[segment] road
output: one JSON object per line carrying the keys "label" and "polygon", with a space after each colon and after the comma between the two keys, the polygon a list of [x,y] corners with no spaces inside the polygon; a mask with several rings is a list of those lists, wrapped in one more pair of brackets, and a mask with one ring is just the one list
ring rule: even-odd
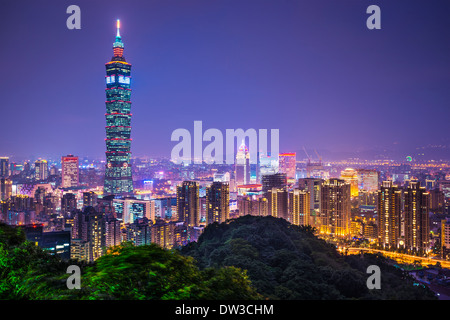
{"label": "road", "polygon": [[[404,254],[388,251],[376,249],[364,248],[358,248],[348,247],[348,254],[356,254],[362,251],[373,253],[380,253],[387,257],[395,260],[400,263],[405,263],[414,264],[415,261],[420,261],[423,266],[426,266],[430,264],[435,265],[438,261],[443,268],[447,268],[450,269],[450,261],[430,258],[428,257],[421,257],[412,255]],[[342,252],[344,250],[339,250]]]}

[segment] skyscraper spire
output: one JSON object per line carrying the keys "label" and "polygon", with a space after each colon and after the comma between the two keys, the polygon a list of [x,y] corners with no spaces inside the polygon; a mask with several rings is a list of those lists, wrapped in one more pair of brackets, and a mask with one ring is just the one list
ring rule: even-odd
{"label": "skyscraper spire", "polygon": [[114,55],[110,62],[106,63],[106,140],[106,163],[104,187],[104,195],[110,195],[125,196],[133,194],[133,184],[130,158],[131,156],[131,103],[130,99],[131,93],[130,83],[131,77],[131,64],[125,61],[123,54],[123,43],[120,34],[120,21],[117,19],[117,33],[113,47]]}
{"label": "skyscraper spire", "polygon": [[117,33],[115,39],[115,43],[114,41],[113,48],[114,56],[112,60],[117,61],[125,61],[125,59],[123,56],[124,45],[121,38],[120,33],[120,20],[118,19],[116,23],[117,29]]}

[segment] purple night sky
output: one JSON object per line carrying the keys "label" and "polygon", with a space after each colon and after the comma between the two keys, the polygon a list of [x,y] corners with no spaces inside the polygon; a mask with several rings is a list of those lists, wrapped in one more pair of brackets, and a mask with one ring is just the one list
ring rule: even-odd
{"label": "purple night sky", "polygon": [[[23,1],[3,0],[0,12],[0,60],[2,64],[0,115],[0,156],[35,157],[58,157],[68,154],[105,157],[105,63],[111,60],[116,18],[121,20],[121,33],[125,46],[124,56],[132,65],[132,151],[135,156],[168,156],[175,143],[170,141],[172,130],[184,127],[193,133],[193,120],[203,120],[203,129],[280,129],[280,152],[301,151],[303,146],[332,152],[368,150],[385,147],[413,148],[430,144],[450,144],[450,1],[372,0],[253,0],[61,1]],[[368,30],[366,8],[373,3],[381,7],[381,30]],[[71,3],[81,7],[81,30],[68,30],[66,9]]]}

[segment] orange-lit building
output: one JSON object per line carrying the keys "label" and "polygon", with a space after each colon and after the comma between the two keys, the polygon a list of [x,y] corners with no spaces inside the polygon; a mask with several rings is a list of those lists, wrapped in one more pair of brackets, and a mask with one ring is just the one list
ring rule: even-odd
{"label": "orange-lit building", "polygon": [[345,170],[341,171],[341,179],[345,181],[351,185],[351,197],[357,197],[359,193],[358,192],[358,178],[357,171],[351,168],[346,168]]}

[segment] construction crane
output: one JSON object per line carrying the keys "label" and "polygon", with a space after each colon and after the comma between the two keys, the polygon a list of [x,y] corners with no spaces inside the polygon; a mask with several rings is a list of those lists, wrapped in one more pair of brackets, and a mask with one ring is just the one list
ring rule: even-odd
{"label": "construction crane", "polygon": [[316,154],[319,159],[319,163],[321,164],[322,162],[322,158],[318,153],[315,148],[314,150]]}
{"label": "construction crane", "polygon": [[308,163],[311,163],[311,158],[307,152],[305,146],[303,146],[303,149],[305,153],[306,154],[308,159]]}

